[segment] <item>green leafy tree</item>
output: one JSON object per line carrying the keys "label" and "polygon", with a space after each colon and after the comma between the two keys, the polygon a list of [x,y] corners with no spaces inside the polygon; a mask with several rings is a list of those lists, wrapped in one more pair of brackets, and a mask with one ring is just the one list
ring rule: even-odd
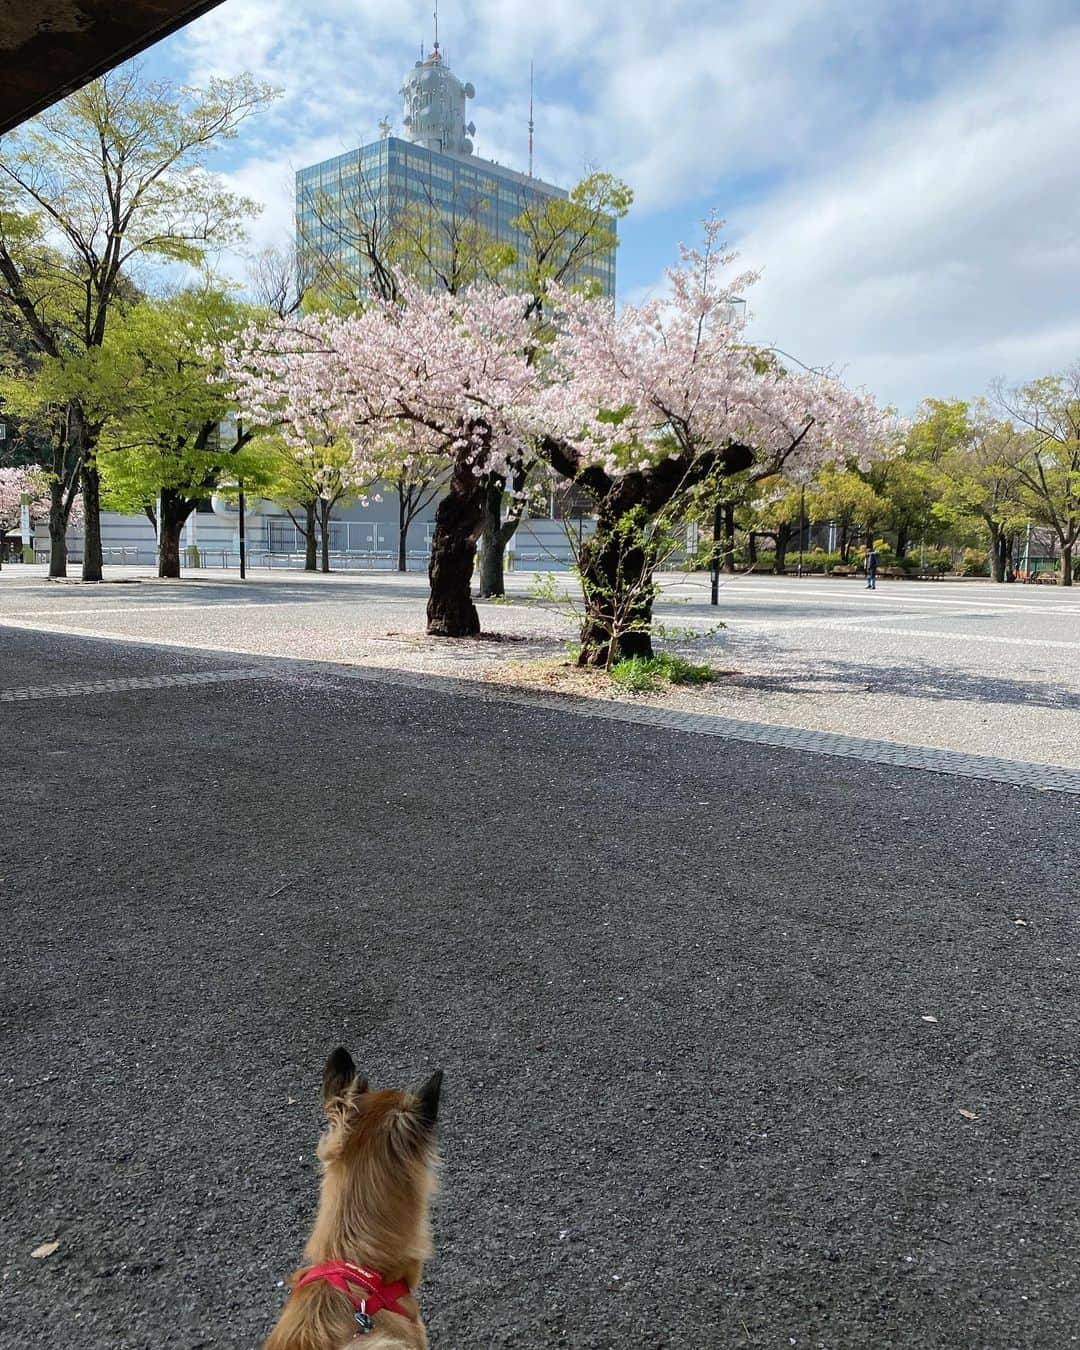
{"label": "green leafy tree", "polygon": [[1028,453],[1017,460],[1016,470],[1022,500],[1034,520],[1052,529],[1060,550],[1059,580],[1064,587],[1073,585],[1073,556],[1080,533],[1080,362],[1060,374],[1050,375],[1009,390],[1000,384],[995,387],[995,399],[1016,427],[1027,432]]}
{"label": "green leafy tree", "polygon": [[908,449],[880,467],[880,473],[871,475],[871,485],[883,501],[885,509],[876,526],[895,538],[895,556],[899,559],[906,558],[912,541],[924,537],[926,532],[935,522],[933,509],[937,496],[937,487],[933,465],[915,458]]}
{"label": "green leafy tree", "polygon": [[542,318],[553,286],[570,286],[586,294],[604,294],[603,275],[612,264],[617,242],[617,221],[625,217],[633,201],[633,191],[626,183],[609,173],[593,172],[578,182],[565,198],[546,198],[541,202],[529,200],[513,224],[527,242],[514,264],[522,274],[514,286],[530,297],[529,312]]}
{"label": "green leafy tree", "polygon": [[77,466],[81,448],[66,387],[49,396],[49,380],[43,378],[39,364],[30,372],[0,374],[0,392],[5,414],[19,428],[14,459],[24,463],[31,458],[45,467],[49,503],[48,521],[51,541],[50,558],[50,577],[64,577],[67,569],[67,530],[72,521],[72,510],[79,497],[80,480]]}
{"label": "green leafy tree", "polygon": [[[5,139],[0,151],[0,301],[19,317],[32,348],[54,362],[75,361],[72,384],[77,386],[85,375],[85,356],[103,347],[113,316],[124,308],[124,280],[145,263],[200,265],[210,251],[238,240],[255,204],[229,190],[205,168],[208,155],[216,145],[235,136],[244,120],[274,97],[274,92],[247,75],[210,82],[201,90],[146,78],[137,63],[130,63],[91,83]],[[100,481],[97,452],[103,424],[74,396],[66,399],[63,466],[58,490],[69,494],[74,478],[81,479],[85,509],[84,580],[101,580]]]}
{"label": "green leafy tree", "polygon": [[919,461],[936,464],[948,455],[968,445],[972,432],[972,409],[964,400],[945,400],[930,398],[923,402],[909,429],[906,444],[906,452]]}
{"label": "green leafy tree", "polygon": [[[251,315],[250,308],[235,301],[229,294],[208,284],[159,301],[146,301],[113,320],[103,346],[84,354],[85,384],[74,393],[101,428],[97,450],[106,502],[118,510],[144,512],[159,531],[159,576],[180,577],[180,540],[184,525],[201,500],[216,492],[223,481],[243,478],[254,488],[269,476],[253,441],[256,429],[234,427],[228,389],[220,377],[218,351],[237,334]],[[70,376],[73,362],[64,363]]]}
{"label": "green leafy tree", "polygon": [[885,504],[885,510],[873,526],[895,537],[895,558],[905,559],[914,540],[925,537],[927,532],[940,527],[942,517],[934,511],[940,490],[936,468],[944,458],[970,443],[971,427],[968,404],[961,400],[928,399],[924,401],[910,427],[901,453],[870,468],[863,476]]}
{"label": "green leafy tree", "polygon": [[[284,503],[288,514],[305,539],[305,571],[316,571],[317,544],[321,539],[321,571],[330,573],[332,511],[342,503],[366,498],[372,484],[366,479],[357,479],[354,468],[356,458],[349,440],[333,428],[310,431],[301,446],[278,436],[271,437],[272,457],[268,465],[272,480],[265,489],[265,496]],[[297,518],[294,508],[303,512],[303,525]]]}
{"label": "green leafy tree", "polygon": [[852,548],[860,534],[868,541],[872,540],[879,523],[887,513],[887,503],[861,472],[845,465],[826,465],[819,471],[807,493],[807,509],[810,519],[816,522],[833,522],[837,526],[840,557],[845,564],[849,561]]}
{"label": "green leafy tree", "polygon": [[967,419],[965,439],[956,439],[932,467],[938,494],[933,513],[945,526],[961,530],[973,520],[989,535],[989,563],[993,582],[1007,581],[1012,538],[1031,519],[1022,499],[1020,466],[1030,451],[1030,440],[1011,423],[993,417],[986,405],[978,405]]}
{"label": "green leafy tree", "polygon": [[[773,570],[776,575],[785,575],[787,554],[791,540],[801,523],[804,498],[804,488],[778,476],[755,483],[754,494],[740,513],[739,524],[747,531],[751,566],[758,562],[756,540],[763,537],[773,542]],[[807,503],[807,515],[811,514]]]}
{"label": "green leafy tree", "polygon": [[383,482],[396,495],[398,510],[398,545],[397,570],[402,573],[407,572],[408,552],[408,533],[413,523],[438,497],[445,487],[446,475],[446,461],[425,447],[413,428],[403,427],[397,454],[387,460],[381,477]]}

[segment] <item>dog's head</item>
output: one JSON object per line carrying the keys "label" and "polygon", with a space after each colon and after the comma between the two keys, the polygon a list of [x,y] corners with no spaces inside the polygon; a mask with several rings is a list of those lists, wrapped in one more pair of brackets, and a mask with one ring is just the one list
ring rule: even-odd
{"label": "dog's head", "polygon": [[324,1068],[322,1098],[329,1126],[320,1146],[320,1155],[325,1163],[362,1151],[395,1155],[400,1162],[421,1157],[433,1150],[443,1074],[439,1069],[416,1092],[370,1089],[367,1078],[359,1072],[348,1051],[340,1046],[330,1056]]}
{"label": "dog's head", "polygon": [[437,1071],[416,1091],[372,1090],[346,1050],[340,1047],[331,1054],[324,1068],[322,1097],[329,1127],[320,1140],[318,1151],[324,1170],[324,1192],[347,1227],[361,1226],[407,1242],[409,1229],[415,1229],[419,1247],[426,1248],[427,1203],[435,1187],[436,1129],[443,1072]]}

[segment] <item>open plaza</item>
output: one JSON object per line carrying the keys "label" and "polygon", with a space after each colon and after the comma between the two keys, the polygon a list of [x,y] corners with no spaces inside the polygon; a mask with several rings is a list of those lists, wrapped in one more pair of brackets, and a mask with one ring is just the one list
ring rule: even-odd
{"label": "open plaza", "polygon": [[2,573],[0,624],[58,633],[425,674],[524,687],[543,695],[619,700],[623,710],[661,708],[807,732],[833,733],[914,749],[940,750],[1080,771],[1076,715],[1080,705],[1080,593],[1051,587],[993,586],[977,582],[883,582],[870,594],[860,579],[723,577],[716,609],[709,604],[709,579],[706,573],[666,573],[657,607],[661,645],[712,664],[722,675],[706,687],[672,687],[661,694],[620,697],[617,685],[578,678],[572,660],[580,619],[580,589],[569,574],[509,573],[506,600],[478,604],[488,641],[441,641],[424,635],[426,577],[385,572],[315,575],[255,569],[242,584],[235,572],[196,571],[181,585],[160,582],[146,569],[112,569],[113,586],[43,585],[44,568],[16,566]]}
{"label": "open plaza", "polygon": [[[741,577],[723,585],[717,612],[700,577],[669,576],[658,613],[687,651],[708,653],[731,677],[683,699],[584,697],[528,682],[533,663],[558,662],[573,624],[516,576],[509,603],[481,607],[485,629],[517,641],[454,643],[422,637],[424,588],[414,576],[217,575],[168,584],[117,570],[114,585],[49,584],[26,566],[0,573],[0,723],[5,751],[5,1130],[0,1150],[8,1280],[21,1280],[21,1318],[72,1326],[86,1344],[132,1349],[152,1344],[254,1346],[276,1314],[314,1194],[315,1078],[327,1045],[344,1038],[388,1082],[445,1068],[442,1190],[424,1306],[433,1344],[653,1346],[1068,1345],[1075,1341],[1077,1184],[1076,985],[1077,675],[1080,614],[1069,592],[973,583],[881,586]],[[56,1234],[78,1261],[22,1283],[28,1248]]]}

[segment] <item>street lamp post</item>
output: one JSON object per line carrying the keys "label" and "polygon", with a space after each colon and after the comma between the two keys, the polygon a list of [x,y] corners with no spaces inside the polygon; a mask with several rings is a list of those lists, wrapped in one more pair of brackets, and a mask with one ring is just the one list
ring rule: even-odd
{"label": "street lamp post", "polygon": [[[711,568],[711,583],[710,602],[712,606],[717,607],[719,603],[719,582],[721,566],[721,537],[723,530],[723,507],[718,499],[714,509],[713,528],[713,550]],[[739,297],[733,297],[727,302],[725,318],[728,326],[740,325],[745,319],[746,301]]]}
{"label": "street lamp post", "polygon": [[238,507],[239,511],[239,540],[240,580],[246,580],[246,507],[243,481],[242,477],[239,481]]}
{"label": "street lamp post", "polygon": [[720,543],[723,524],[721,505],[718,501],[714,509],[713,532],[713,549],[711,565],[711,585],[710,602],[712,606],[718,606],[719,596],[720,558],[721,560]]}

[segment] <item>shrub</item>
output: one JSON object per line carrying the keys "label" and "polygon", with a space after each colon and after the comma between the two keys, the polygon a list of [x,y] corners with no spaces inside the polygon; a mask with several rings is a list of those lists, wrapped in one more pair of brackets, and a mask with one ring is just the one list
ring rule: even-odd
{"label": "shrub", "polygon": [[925,567],[920,567],[920,570],[945,574],[953,571],[953,557],[951,551],[947,549],[927,549],[925,557]]}
{"label": "shrub", "polygon": [[709,665],[692,662],[684,658],[667,653],[661,653],[651,658],[634,657],[621,660],[610,669],[610,676],[621,687],[630,692],[637,693],[654,692],[665,683],[678,684],[705,684],[717,679],[718,675]]}
{"label": "shrub", "polygon": [[966,577],[988,576],[990,572],[989,563],[989,556],[988,551],[971,548],[964,548],[962,555],[960,569],[961,574]]}
{"label": "shrub", "polygon": [[[816,547],[803,555],[803,573],[824,574],[829,572],[840,563],[840,553],[828,553]],[[799,563],[799,556],[797,550],[788,552],[786,563],[787,570],[796,570]]]}

